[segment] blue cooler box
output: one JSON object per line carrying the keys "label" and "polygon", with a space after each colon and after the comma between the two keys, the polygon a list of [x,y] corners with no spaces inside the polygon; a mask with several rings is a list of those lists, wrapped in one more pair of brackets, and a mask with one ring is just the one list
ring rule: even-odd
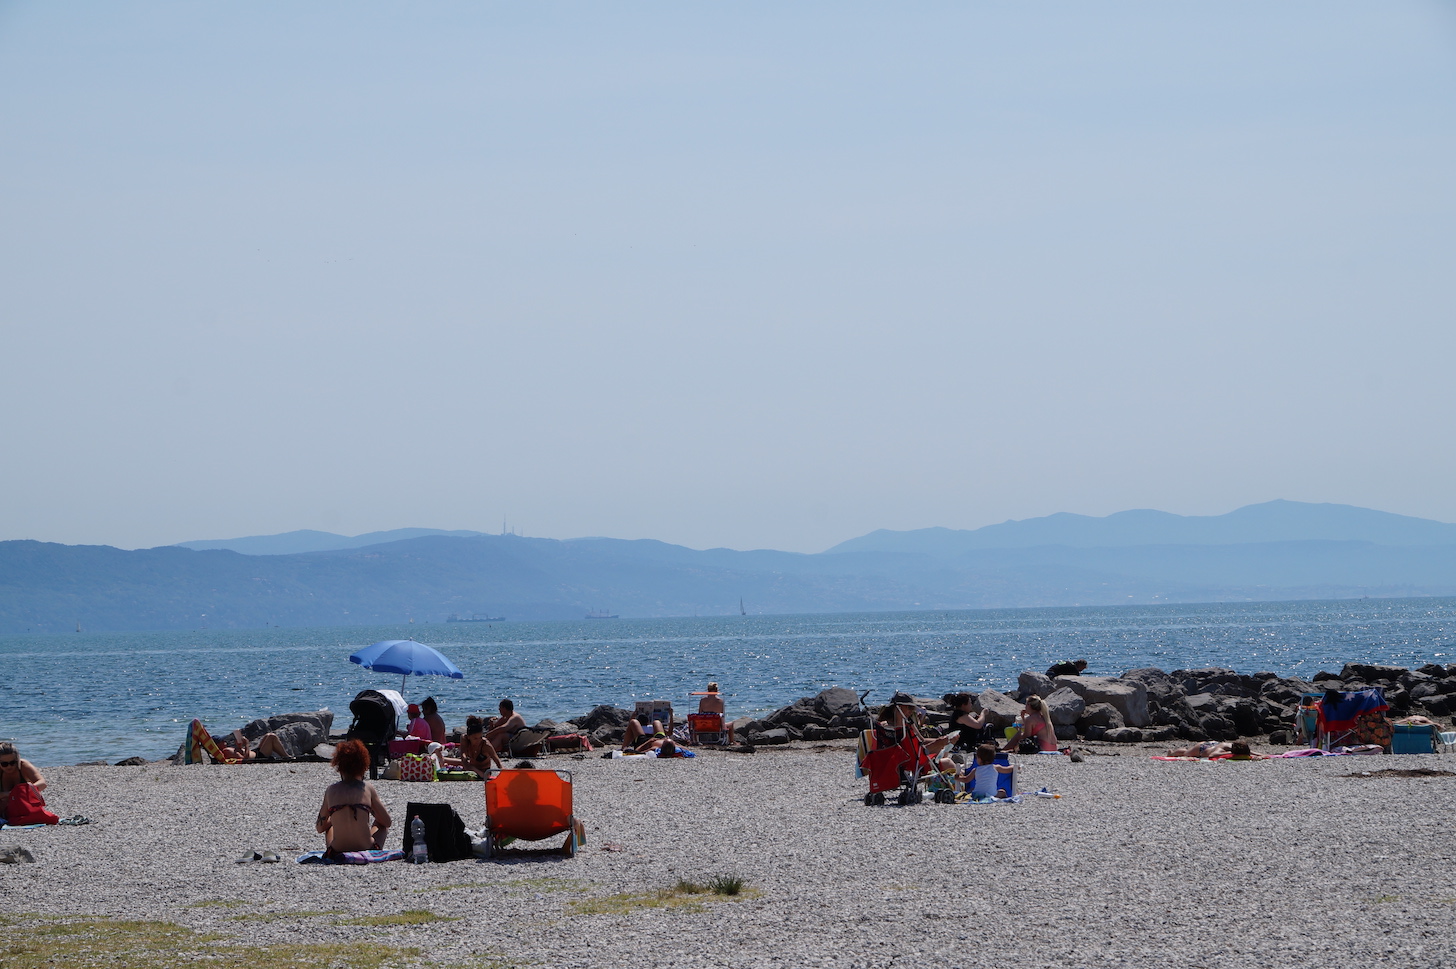
{"label": "blue cooler box", "polygon": [[1429,726],[1394,724],[1391,749],[1392,754],[1434,754],[1433,737],[1433,728]]}

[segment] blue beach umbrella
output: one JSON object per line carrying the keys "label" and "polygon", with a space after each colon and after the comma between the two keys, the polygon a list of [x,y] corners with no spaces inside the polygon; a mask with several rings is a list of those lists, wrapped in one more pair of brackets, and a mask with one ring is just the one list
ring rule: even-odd
{"label": "blue beach umbrella", "polygon": [[412,640],[392,640],[378,642],[355,652],[349,657],[351,661],[375,672],[397,673],[402,676],[401,693],[409,675],[439,675],[458,679],[464,676],[463,672],[438,650]]}

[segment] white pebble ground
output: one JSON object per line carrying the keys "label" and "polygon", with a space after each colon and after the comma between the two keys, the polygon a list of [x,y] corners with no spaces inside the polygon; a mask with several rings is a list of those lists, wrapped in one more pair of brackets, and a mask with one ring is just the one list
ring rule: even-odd
{"label": "white pebble ground", "polygon": [[[38,861],[0,866],[0,907],[6,912],[167,920],[255,943],[366,940],[419,948],[427,964],[535,965],[561,967],[1108,967],[1456,966],[1456,777],[1350,777],[1353,772],[1429,767],[1456,770],[1456,756],[1392,756],[1240,763],[1168,763],[1149,760],[1152,748],[1100,747],[1082,763],[1051,757],[1017,757],[1023,793],[1049,784],[1064,797],[1009,806],[937,805],[865,807],[848,746],[829,749],[762,749],[754,756],[706,751],[695,760],[634,762],[554,757],[541,763],[575,771],[577,813],[587,822],[590,842],[577,858],[533,857],[422,866],[321,867],[293,864],[292,856],[322,844],[312,822],[331,772],[326,764],[51,768],[48,802],[60,815],[88,815],[94,825],[0,832],[0,848],[23,843]],[[580,912],[581,903],[624,893],[638,895],[719,874],[742,876],[750,894],[693,908],[631,907],[624,914]],[[401,816],[407,800],[451,802],[472,827],[484,819],[481,784],[379,782],[385,805]],[[449,918],[429,924],[383,928],[345,924],[348,917],[418,909]],[[251,849],[279,851],[282,864],[236,863]]]}

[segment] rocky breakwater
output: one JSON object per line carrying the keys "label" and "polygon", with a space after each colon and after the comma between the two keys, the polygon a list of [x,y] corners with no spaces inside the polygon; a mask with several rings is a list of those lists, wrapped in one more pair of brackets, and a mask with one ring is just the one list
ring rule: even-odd
{"label": "rocky breakwater", "polygon": [[[817,741],[858,737],[859,731],[872,725],[872,719],[862,706],[859,693],[834,686],[812,697],[805,697],[762,718],[745,717],[732,721],[736,739],[741,743],[751,745],[785,744],[794,741]],[[632,711],[608,705],[599,705],[582,717],[562,722],[545,720],[535,726],[553,733],[581,733],[589,737],[595,746],[613,746],[621,743],[627,722],[632,718]],[[686,718],[679,713],[679,721]]]}
{"label": "rocky breakwater", "polygon": [[[1174,740],[1230,739],[1268,734],[1271,743],[1291,742],[1290,730],[1302,695],[1334,690],[1381,689],[1394,717],[1421,714],[1436,718],[1456,713],[1456,665],[1431,664],[1415,669],[1350,662],[1339,673],[1319,672],[1308,680],[1265,672],[1242,674],[1223,667],[1165,672],[1155,668],[1132,669],[1118,677],[1064,676],[1053,678],[1034,672],[1022,673],[1018,685],[1019,697],[1040,694],[1047,702],[1059,738],[1132,742]],[[1020,708],[1016,700],[992,690],[982,693],[979,706],[991,710],[996,725],[1008,724]]]}

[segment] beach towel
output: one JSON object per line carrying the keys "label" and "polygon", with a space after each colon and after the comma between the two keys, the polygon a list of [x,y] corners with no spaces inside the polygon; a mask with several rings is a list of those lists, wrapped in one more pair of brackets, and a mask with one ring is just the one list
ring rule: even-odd
{"label": "beach towel", "polygon": [[956,797],[956,804],[990,805],[1015,804],[1022,804],[1023,796],[1019,794],[1012,795],[1006,798],[996,798],[978,797],[968,794],[961,794]]}
{"label": "beach towel", "polygon": [[405,852],[398,849],[385,850],[371,849],[372,850],[337,853],[331,856],[320,850],[307,852],[294,859],[298,864],[317,864],[334,865],[338,864],[359,865],[402,860],[405,858]]}

